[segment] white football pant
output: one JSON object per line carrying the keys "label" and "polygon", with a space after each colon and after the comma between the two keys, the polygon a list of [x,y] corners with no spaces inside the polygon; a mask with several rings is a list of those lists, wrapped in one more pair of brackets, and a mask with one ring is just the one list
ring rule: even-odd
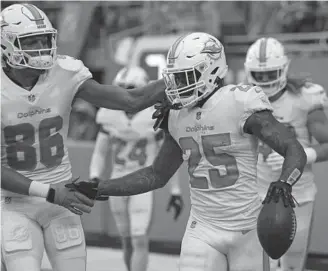
{"label": "white football pant", "polygon": [[153,205],[153,192],[148,192],[141,194],[132,196],[122,197],[109,197],[109,204],[113,214],[119,234],[123,237],[148,235],[148,230],[151,222]]}
{"label": "white football pant", "polygon": [[49,203],[45,199],[34,197],[26,197],[16,198],[4,198],[2,201],[2,217],[1,221],[2,225],[2,253],[3,261],[6,266],[7,271],[19,271],[23,270],[34,271],[40,271],[43,254],[45,249],[47,253],[48,257],[54,271],[59,271],[86,270],[86,249],[85,240],[80,217],[72,213],[63,207]]}
{"label": "white football pant", "polygon": [[269,259],[263,250],[258,239],[256,229],[245,231],[231,231],[215,228],[208,224],[197,220],[191,213],[187,226],[182,243],[179,267],[180,271],[253,271],[259,271],[268,270],[269,264]]}

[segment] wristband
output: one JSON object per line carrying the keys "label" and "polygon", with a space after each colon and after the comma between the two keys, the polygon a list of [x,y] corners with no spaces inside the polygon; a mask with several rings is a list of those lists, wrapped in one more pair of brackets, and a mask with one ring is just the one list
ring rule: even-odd
{"label": "wristband", "polygon": [[51,188],[50,187],[48,194],[46,198],[47,201],[51,203],[54,203],[55,195],[55,189]]}
{"label": "wristband", "polygon": [[296,168],[295,168],[286,181],[288,184],[293,185],[296,183],[301,175],[301,172]]}
{"label": "wristband", "polygon": [[310,148],[305,148],[304,150],[306,154],[307,158],[307,164],[311,164],[316,162],[317,157],[317,153],[316,153],[315,149],[308,147]]}
{"label": "wristband", "polygon": [[32,181],[29,188],[29,195],[31,196],[35,196],[45,198],[47,197],[50,187],[50,185],[48,184],[44,184],[40,182],[34,181]]}

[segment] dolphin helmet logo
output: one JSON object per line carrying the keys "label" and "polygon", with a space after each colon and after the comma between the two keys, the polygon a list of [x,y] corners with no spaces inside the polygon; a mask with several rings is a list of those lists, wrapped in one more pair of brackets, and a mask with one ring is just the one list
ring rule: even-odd
{"label": "dolphin helmet logo", "polygon": [[205,42],[205,46],[204,47],[201,51],[201,53],[207,53],[210,58],[216,60],[220,58],[221,58],[222,53],[223,49],[224,48],[213,39],[211,37],[209,40]]}

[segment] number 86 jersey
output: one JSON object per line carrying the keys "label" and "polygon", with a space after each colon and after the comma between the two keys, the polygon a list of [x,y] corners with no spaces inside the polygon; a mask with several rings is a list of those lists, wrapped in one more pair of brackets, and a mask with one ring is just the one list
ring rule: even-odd
{"label": "number 86 jersey", "polygon": [[258,152],[258,141],[254,136],[243,133],[243,127],[247,118],[256,111],[267,110],[273,110],[266,96],[260,88],[248,86],[240,86],[228,85],[220,89],[210,97],[202,107],[186,108],[179,111],[170,111],[168,127],[170,133],[180,146],[183,152],[183,159],[187,161],[190,181],[191,213],[194,217],[212,226],[235,231],[254,229],[261,204],[257,191],[257,172],[256,168]]}
{"label": "number 86 jersey", "polygon": [[[9,79],[3,71],[1,75],[2,79],[1,88],[1,165],[11,168],[32,180],[44,183],[55,183],[71,179],[71,167],[66,146],[67,134],[72,101],[80,85],[86,80],[93,76],[81,61],[68,57],[58,56],[57,63],[51,70],[40,76],[39,80],[35,86],[29,91],[20,87]],[[2,196],[22,196],[2,189]]]}

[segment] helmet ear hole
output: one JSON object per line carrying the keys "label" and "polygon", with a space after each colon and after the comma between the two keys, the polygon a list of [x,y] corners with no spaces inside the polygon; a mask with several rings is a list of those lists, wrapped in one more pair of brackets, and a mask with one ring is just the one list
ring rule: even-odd
{"label": "helmet ear hole", "polygon": [[217,74],[215,73],[218,71],[219,67],[217,67],[211,72],[211,75]]}

